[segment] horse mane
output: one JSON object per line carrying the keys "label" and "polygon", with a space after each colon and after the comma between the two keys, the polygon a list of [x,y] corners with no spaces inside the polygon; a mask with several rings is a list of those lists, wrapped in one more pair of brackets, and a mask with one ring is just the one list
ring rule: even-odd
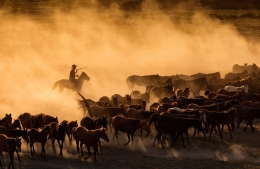
{"label": "horse mane", "polygon": [[45,127],[40,131],[41,133],[45,132],[49,127],[50,129],[50,125],[45,125]]}

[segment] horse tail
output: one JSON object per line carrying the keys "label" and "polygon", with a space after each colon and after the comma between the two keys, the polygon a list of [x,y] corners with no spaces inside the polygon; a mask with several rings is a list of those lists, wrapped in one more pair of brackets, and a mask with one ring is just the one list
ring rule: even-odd
{"label": "horse tail", "polygon": [[57,83],[56,81],[52,89],[53,90],[59,85],[58,81],[59,82],[58,80]]}

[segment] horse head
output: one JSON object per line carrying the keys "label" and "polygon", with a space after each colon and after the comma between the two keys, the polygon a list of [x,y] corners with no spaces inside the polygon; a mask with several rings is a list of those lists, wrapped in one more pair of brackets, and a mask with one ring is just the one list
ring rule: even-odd
{"label": "horse head", "polygon": [[8,125],[8,127],[11,127],[12,125],[12,119],[11,112],[10,114],[6,114],[5,117],[6,122]]}
{"label": "horse head", "polygon": [[84,72],[83,71],[79,77],[79,79],[89,81],[90,79],[90,77]]}
{"label": "horse head", "polygon": [[148,134],[152,133],[151,132],[150,128],[148,124],[147,120],[142,120],[140,121],[141,127],[141,128],[145,130],[147,134],[146,136],[147,138]]}
{"label": "horse head", "polygon": [[186,87],[184,91],[184,92],[186,96],[190,95],[190,91],[189,87]]}
{"label": "horse head", "polygon": [[101,138],[105,140],[107,142],[109,142],[109,140],[108,136],[106,132],[106,129],[105,128],[101,128],[100,130],[99,128],[99,133]]}

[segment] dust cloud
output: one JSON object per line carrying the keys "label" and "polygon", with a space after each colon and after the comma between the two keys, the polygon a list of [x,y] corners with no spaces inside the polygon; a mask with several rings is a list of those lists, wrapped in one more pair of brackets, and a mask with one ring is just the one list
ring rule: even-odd
{"label": "dust cloud", "polygon": [[79,120],[83,117],[76,100],[80,98],[76,93],[65,89],[60,95],[57,89],[52,91],[53,84],[60,79],[68,79],[70,69],[72,64],[77,64],[78,68],[88,67],[80,70],[79,75],[83,70],[90,77],[90,81],[83,83],[82,94],[87,98],[97,100],[102,96],[110,96],[116,93],[123,95],[130,92],[126,85],[125,80],[130,74],[142,75],[153,74],[166,75],[202,73],[210,73],[220,71],[222,76],[226,73],[231,71],[234,64],[253,63],[259,64],[257,58],[260,52],[259,44],[249,42],[241,36],[234,26],[209,17],[204,10],[188,12],[178,10],[170,12],[162,11],[154,1],[144,1],[139,12],[123,11],[115,3],[109,8],[101,10],[94,5],[87,7],[77,7],[71,10],[65,11],[58,8],[53,10],[49,13],[35,17],[19,14],[6,12],[6,8],[0,10],[1,21],[0,28],[0,68],[1,74],[0,96],[1,104],[0,111],[3,117],[5,113],[12,113],[14,119],[26,111],[32,114],[44,113],[58,116],[59,120]]}

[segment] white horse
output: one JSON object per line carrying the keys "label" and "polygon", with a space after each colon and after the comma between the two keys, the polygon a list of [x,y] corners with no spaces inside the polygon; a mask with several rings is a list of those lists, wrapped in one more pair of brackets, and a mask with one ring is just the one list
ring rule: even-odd
{"label": "white horse", "polygon": [[249,89],[248,85],[244,85],[239,87],[231,86],[225,86],[224,89],[230,92],[234,91],[237,92],[245,91],[243,92],[247,94]]}

